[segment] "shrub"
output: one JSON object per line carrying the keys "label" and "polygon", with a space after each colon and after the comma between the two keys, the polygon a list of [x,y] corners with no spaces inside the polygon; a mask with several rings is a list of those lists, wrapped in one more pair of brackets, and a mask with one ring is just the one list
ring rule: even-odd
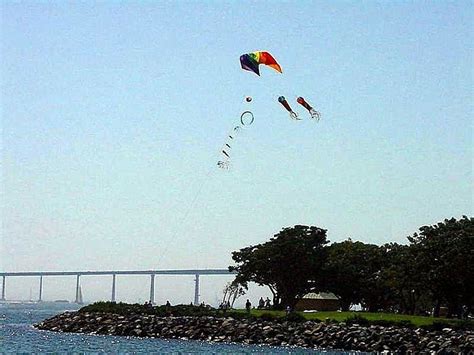
{"label": "shrub", "polygon": [[142,313],[144,307],[139,304],[128,304],[120,302],[121,303],[99,301],[99,302],[94,303],[81,308],[78,312],[99,312],[120,314],[123,315],[135,313]]}
{"label": "shrub", "polygon": [[266,321],[277,321],[279,317],[276,315],[271,313],[265,312],[267,313],[262,313],[260,317],[259,318]]}
{"label": "shrub", "polygon": [[400,323],[399,324],[404,327],[409,328],[414,328],[415,326],[413,322],[409,320],[402,320],[398,322]]}
{"label": "shrub", "polygon": [[348,317],[345,321],[348,325],[357,324],[364,326],[369,326],[370,324],[369,320],[359,315],[355,315]]}
{"label": "shrub", "polygon": [[306,318],[302,315],[296,312],[290,312],[284,319],[290,322],[305,322],[306,320]]}
{"label": "shrub", "polygon": [[474,329],[474,322],[471,320],[462,320],[460,321],[455,323],[453,328],[457,330],[468,330],[473,331]]}
{"label": "shrub", "polygon": [[456,330],[474,330],[474,322],[469,320],[456,321],[452,322],[436,320],[431,324],[422,326],[422,328],[433,331],[439,331],[445,328],[450,328]]}
{"label": "shrub", "polygon": [[435,320],[432,324],[423,326],[421,327],[430,330],[439,331],[443,329],[444,328],[452,328],[452,324],[449,323],[445,321],[441,321]]}
{"label": "shrub", "polygon": [[392,320],[369,320],[369,324],[372,325],[377,325],[385,327],[396,326],[396,327],[413,328],[414,324],[409,320],[398,320],[400,321]]}
{"label": "shrub", "polygon": [[237,320],[244,319],[249,319],[254,318],[253,316],[248,314],[249,313],[244,312],[240,312],[230,311],[231,312],[227,312],[227,316],[231,317]]}
{"label": "shrub", "polygon": [[105,302],[101,301],[85,306],[78,311],[83,312],[101,312],[118,314],[122,315],[139,314],[151,314],[163,317],[171,315],[176,316],[205,316],[216,315],[217,311],[210,307],[203,307],[191,305],[186,305],[166,306],[164,305],[151,307],[140,304],[133,304],[109,302]]}
{"label": "shrub", "polygon": [[413,328],[414,324],[409,320],[387,320],[383,319],[371,320],[365,318],[365,317],[358,315],[354,315],[348,318],[344,321],[348,324],[358,324],[362,326],[379,325],[377,326],[387,327],[394,326],[398,327]]}

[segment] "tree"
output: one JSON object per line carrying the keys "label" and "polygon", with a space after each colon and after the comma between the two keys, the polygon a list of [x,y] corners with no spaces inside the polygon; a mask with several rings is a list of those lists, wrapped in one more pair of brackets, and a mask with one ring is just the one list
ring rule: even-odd
{"label": "tree", "polygon": [[435,225],[419,227],[419,232],[408,238],[415,260],[416,271],[426,280],[422,286],[434,296],[434,316],[438,316],[441,304],[445,303],[448,307],[448,316],[455,315],[461,316],[463,312],[472,312],[474,300],[474,219],[464,216],[459,221],[454,218],[440,222]]}
{"label": "tree", "polygon": [[431,294],[426,286],[426,281],[423,275],[417,270],[416,261],[416,255],[414,249],[406,245],[402,245],[395,243],[389,243],[382,246],[384,263],[382,269],[381,276],[385,284],[387,297],[384,309],[399,312],[406,314],[426,314],[431,308],[430,306]]}
{"label": "tree", "polygon": [[338,243],[334,243],[328,246],[328,255],[326,264],[324,266],[324,286],[326,290],[332,292],[339,297],[342,310],[347,312],[351,305],[360,303],[365,305],[372,310],[377,307],[376,302],[379,297],[377,285],[378,272],[381,270],[381,260],[379,248],[378,246],[348,239],[349,240]]}
{"label": "tree", "polygon": [[244,295],[246,293],[245,292],[242,286],[234,282],[229,282],[225,287],[223,291],[223,300],[222,304],[225,305],[229,305],[231,309],[232,308],[235,302],[239,297]]}
{"label": "tree", "polygon": [[294,306],[298,298],[302,297],[309,291],[314,289],[320,282],[322,266],[325,258],[326,230],[312,226],[297,225],[290,228],[284,228],[267,242],[253,246],[246,247],[232,253],[232,257],[237,265],[228,267],[230,271],[237,271],[235,281],[247,288],[250,281],[262,286],[268,286],[273,295],[273,304],[277,307]]}

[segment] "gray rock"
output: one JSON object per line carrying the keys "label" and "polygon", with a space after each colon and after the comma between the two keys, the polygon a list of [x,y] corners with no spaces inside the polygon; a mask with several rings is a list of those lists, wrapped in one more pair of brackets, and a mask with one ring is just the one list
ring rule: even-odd
{"label": "gray rock", "polygon": [[143,332],[141,329],[137,328],[133,330],[132,333],[132,334],[137,336],[141,336]]}
{"label": "gray rock", "polygon": [[34,325],[36,328],[61,332],[71,332],[134,336],[191,339],[221,342],[238,342],[252,344],[289,345],[309,348],[322,347],[347,350],[396,352],[401,353],[469,353],[474,347],[474,331],[460,331],[449,328],[436,332],[429,332],[423,329],[411,329],[375,326],[366,327],[354,325],[317,323],[310,321],[298,324],[287,322],[277,323],[260,320],[237,320],[230,318],[200,317],[163,317],[135,314],[127,316],[101,313],[87,313],[71,312],[55,316]]}

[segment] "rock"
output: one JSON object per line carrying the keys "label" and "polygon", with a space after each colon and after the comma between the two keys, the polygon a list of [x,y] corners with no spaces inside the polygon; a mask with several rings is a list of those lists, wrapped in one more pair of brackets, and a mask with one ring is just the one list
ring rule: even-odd
{"label": "rock", "polygon": [[132,331],[132,335],[141,336],[143,332],[141,329],[137,328]]}
{"label": "rock", "polygon": [[225,327],[229,326],[233,324],[233,319],[231,318],[226,318],[228,319],[224,320],[224,322],[222,322],[221,326],[224,327]]}
{"label": "rock", "polygon": [[249,344],[266,344],[276,346],[295,346],[309,348],[318,348],[341,349],[349,351],[404,353],[438,353],[442,354],[461,353],[469,353],[474,347],[474,332],[445,328],[441,331],[429,331],[422,329],[413,329],[393,327],[348,325],[341,323],[317,323],[310,321],[297,324],[285,321],[281,323],[261,320],[257,320],[210,317],[158,317],[153,315],[133,314],[127,316],[101,313],[88,313],[72,312],[59,315],[35,324],[35,328],[61,332],[71,332],[130,336],[190,339],[220,342],[237,342]]}
{"label": "rock", "polygon": [[442,348],[446,348],[451,346],[451,341],[449,340],[447,340],[443,342],[440,347]]}

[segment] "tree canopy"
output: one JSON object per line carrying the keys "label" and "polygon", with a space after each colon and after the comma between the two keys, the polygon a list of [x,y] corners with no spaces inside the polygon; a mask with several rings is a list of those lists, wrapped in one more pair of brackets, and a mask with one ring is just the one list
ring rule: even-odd
{"label": "tree canopy", "polygon": [[381,257],[378,246],[370,244],[365,244],[361,242],[354,242],[350,239],[339,243],[334,243],[327,247],[328,252],[328,256],[324,266],[325,279],[323,281],[325,288],[329,290],[339,297],[342,310],[348,310],[352,304],[362,303],[367,293],[365,290],[371,286],[370,284],[376,283],[377,273],[380,269],[381,263]]}
{"label": "tree canopy", "polygon": [[424,314],[433,312],[436,317],[442,305],[447,307],[448,316],[465,316],[473,311],[474,296],[474,219],[464,216],[458,220],[450,218],[436,224],[420,227],[418,232],[408,237],[408,245],[389,243],[380,246],[356,241],[348,240],[328,245],[326,230],[318,227],[298,225],[282,229],[267,242],[243,248],[231,254],[236,265],[228,268],[237,271],[235,282],[247,288],[249,281],[270,288],[274,298],[274,305],[281,307],[294,305],[297,300],[309,292],[328,291],[338,295],[342,310],[348,310],[352,304],[360,304],[365,309],[371,311],[381,310],[414,314]]}
{"label": "tree canopy", "polygon": [[293,306],[298,298],[302,296],[317,285],[320,272],[324,263],[325,255],[324,245],[327,244],[326,230],[316,227],[297,225],[290,228],[284,228],[267,242],[253,246],[246,247],[232,253],[232,257],[237,265],[229,267],[231,271],[237,271],[236,281],[247,287],[248,282],[252,282],[269,287],[273,295],[273,302],[275,306]]}
{"label": "tree canopy", "polygon": [[426,292],[430,292],[435,302],[435,314],[438,314],[440,305],[444,302],[448,307],[448,314],[458,314],[463,311],[462,306],[466,307],[468,312],[472,310],[474,298],[474,219],[463,216],[460,220],[448,219],[431,226],[424,226],[419,228],[419,232],[408,238],[415,255],[414,266],[419,274],[423,276],[424,282],[419,283],[419,288]]}

